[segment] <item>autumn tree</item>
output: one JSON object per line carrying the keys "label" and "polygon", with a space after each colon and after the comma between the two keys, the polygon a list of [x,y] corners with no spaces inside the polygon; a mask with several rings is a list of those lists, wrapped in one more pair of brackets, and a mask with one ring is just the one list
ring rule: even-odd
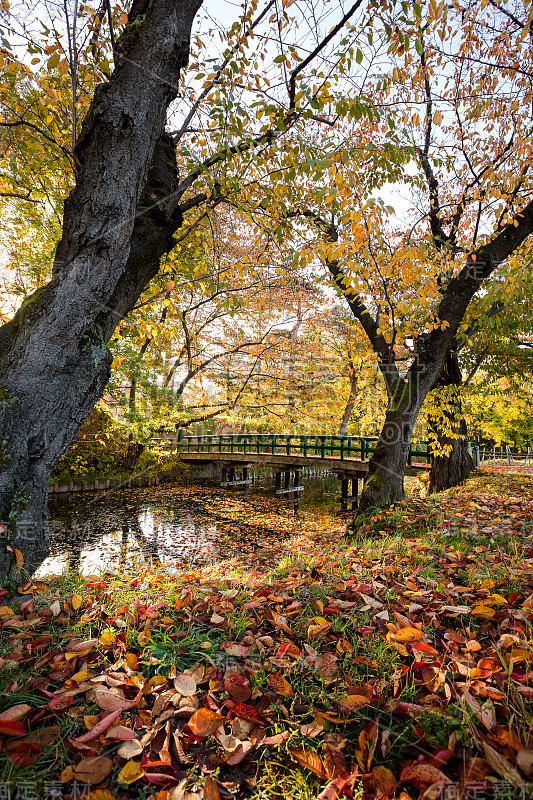
{"label": "autumn tree", "polygon": [[[143,290],[158,271],[161,258],[193,232],[197,226],[222,200],[246,207],[250,187],[261,185],[264,197],[274,204],[276,182],[299,157],[301,162],[313,156],[300,137],[304,129],[323,126],[324,88],[331,99],[331,75],[350,60],[356,35],[345,27],[363,3],[358,0],[323,33],[311,14],[312,44],[302,52],[298,40],[284,41],[293,23],[284,7],[278,15],[272,2],[260,8],[253,1],[231,28],[221,31],[222,51],[215,61],[204,39],[194,39],[192,65],[184,78],[191,48],[191,32],[201,0],[135,0],[127,14],[115,8],[105,26],[89,6],[46,7],[51,21],[37,37],[21,14],[23,37],[14,36],[16,46],[2,50],[2,63],[12,83],[3,94],[4,156],[16,159],[16,147],[28,144],[35,161],[51,144],[69,163],[72,189],[65,203],[51,280],[25,301],[12,319],[0,329],[3,452],[0,479],[0,510],[13,542],[35,563],[47,544],[47,487],[52,468],[74,437],[108,381],[112,357],[106,345],[120,321],[133,309]],[[33,199],[40,170],[33,169],[31,183],[20,162],[3,176],[2,196]],[[65,88],[70,86],[69,127],[57,120]],[[26,54],[16,55],[20,41],[29,41],[28,50],[36,63],[32,70],[26,63]],[[280,85],[273,99],[268,90],[275,71]],[[2,551],[0,573],[8,571],[10,555]],[[258,66],[263,59],[271,67],[270,78]],[[17,25],[15,16],[5,26]]]}
{"label": "autumn tree", "polygon": [[[364,330],[376,354],[390,400],[380,439],[369,465],[369,476],[360,503],[360,513],[387,506],[403,497],[403,479],[409,446],[417,418],[427,395],[448,375],[470,326],[483,327],[491,314],[505,275],[505,292],[512,293],[529,258],[533,225],[531,194],[531,131],[529,121],[532,70],[528,20],[518,8],[510,15],[496,4],[475,3],[468,7],[430,3],[426,8],[414,4],[415,19],[410,21],[395,12],[385,24],[391,32],[388,67],[375,79],[372,97],[383,115],[366,121],[355,131],[360,151],[368,157],[368,168],[356,171],[342,149],[328,171],[331,183],[313,209],[303,195],[296,199],[294,213],[311,221],[310,240],[302,250],[309,260],[320,255],[334,282]],[[380,196],[379,169],[387,152],[409,164],[400,181],[410,190],[415,213],[407,225],[399,225]],[[374,155],[362,146],[362,138],[374,142]]]}

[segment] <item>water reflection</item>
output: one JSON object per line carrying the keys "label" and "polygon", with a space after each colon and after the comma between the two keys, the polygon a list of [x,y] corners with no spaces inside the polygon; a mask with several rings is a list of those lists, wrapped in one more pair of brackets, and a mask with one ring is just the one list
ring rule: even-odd
{"label": "water reflection", "polygon": [[[193,500],[177,487],[158,491],[128,489],[107,493],[78,495],[50,502],[51,547],[49,555],[39,568],[36,578],[73,571],[87,575],[139,566],[169,569],[192,567],[208,560],[240,554],[260,545],[268,530],[251,520],[240,521],[235,531],[235,520],[228,516],[207,511],[200,501]],[[340,486],[335,475],[303,475],[306,489],[301,500],[301,507],[333,507]],[[253,493],[272,487],[272,475],[262,471],[257,475],[254,486],[246,490]]]}

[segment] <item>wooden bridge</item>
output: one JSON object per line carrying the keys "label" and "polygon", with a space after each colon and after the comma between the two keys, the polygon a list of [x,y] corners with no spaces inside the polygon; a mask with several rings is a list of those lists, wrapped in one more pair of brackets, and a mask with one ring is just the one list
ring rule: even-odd
{"label": "wooden bridge", "polygon": [[[219,435],[185,436],[175,442],[183,463],[201,465],[212,464],[221,469],[220,486],[232,487],[245,486],[252,484],[249,471],[253,466],[272,468],[275,476],[275,494],[291,496],[297,504],[297,498],[303,487],[300,483],[300,471],[305,468],[327,471],[337,474],[341,482],[341,510],[347,510],[349,504],[355,509],[359,494],[359,485],[363,486],[368,470],[368,462],[377,445],[378,437],[360,437],[325,435],[239,434],[235,435]],[[406,474],[415,475],[429,466],[431,457],[427,442],[415,442],[410,445]],[[158,441],[167,443],[171,441],[169,437]]]}

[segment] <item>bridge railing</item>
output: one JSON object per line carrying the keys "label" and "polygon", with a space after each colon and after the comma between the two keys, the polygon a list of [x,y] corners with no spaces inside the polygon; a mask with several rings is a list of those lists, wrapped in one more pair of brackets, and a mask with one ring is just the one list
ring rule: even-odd
{"label": "bridge railing", "polygon": [[[366,461],[370,458],[375,449],[379,437],[363,437],[323,435],[241,434],[234,435],[211,435],[185,436],[180,440],[181,452],[217,454],[221,453],[230,454],[235,453],[263,455],[292,455],[328,457]],[[408,458],[408,464],[419,463],[429,464],[431,460],[428,444],[424,441],[411,442]]]}

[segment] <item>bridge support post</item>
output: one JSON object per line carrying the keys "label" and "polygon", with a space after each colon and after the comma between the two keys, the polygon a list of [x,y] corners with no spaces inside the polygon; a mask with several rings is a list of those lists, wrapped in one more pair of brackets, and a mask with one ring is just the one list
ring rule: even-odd
{"label": "bridge support post", "polygon": [[349,480],[343,476],[339,476],[341,477],[341,495],[340,499],[341,503],[341,511],[347,511],[348,503],[348,496]]}
{"label": "bridge support post", "polygon": [[[350,510],[354,512],[357,508],[359,499],[359,482],[360,478],[363,485],[365,472],[358,472],[356,475],[343,473],[338,473],[338,477],[341,482],[341,495],[336,500],[340,500],[341,508],[341,512]],[[351,484],[351,495],[350,492],[350,482]]]}
{"label": "bridge support post", "polygon": [[[288,500],[292,494],[294,513],[297,514],[299,506],[299,493],[305,488],[300,485],[300,467],[294,467],[291,469],[279,470],[275,472],[275,495],[280,496],[287,495]],[[294,473],[293,485],[291,487],[291,474]]]}

